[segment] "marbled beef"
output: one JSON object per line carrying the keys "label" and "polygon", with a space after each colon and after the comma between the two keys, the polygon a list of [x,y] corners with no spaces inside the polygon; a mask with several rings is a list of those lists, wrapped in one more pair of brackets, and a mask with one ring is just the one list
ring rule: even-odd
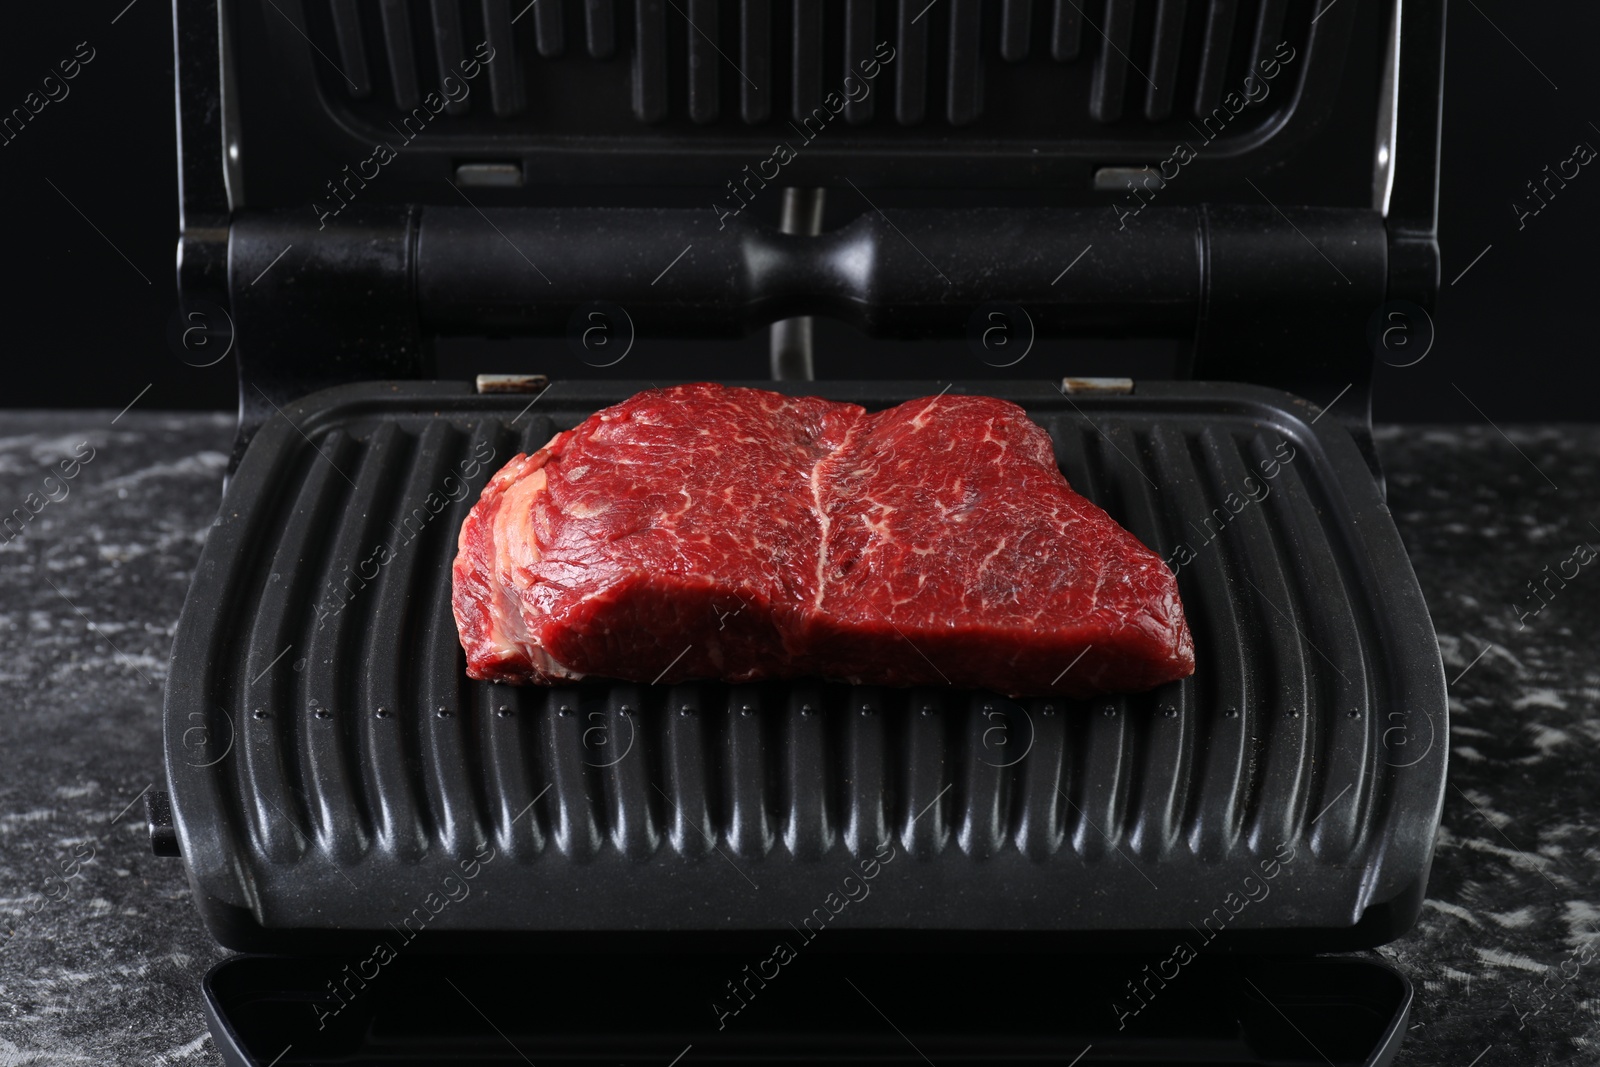
{"label": "marbled beef", "polygon": [[807,675],[894,686],[936,684],[992,689],[1013,695],[1144,690],[1193,672],[1193,649],[1173,575],[1156,555],[1070,487],[1056,465],[1049,436],[1012,403],[981,396],[940,395],[871,414],[856,405],[708,383],[645,391],[556,436],[540,451],[515,458],[491,479],[461,530],[454,570],[454,611],[472,678],[553,684],[593,675],[645,682],[715,678],[734,682]]}

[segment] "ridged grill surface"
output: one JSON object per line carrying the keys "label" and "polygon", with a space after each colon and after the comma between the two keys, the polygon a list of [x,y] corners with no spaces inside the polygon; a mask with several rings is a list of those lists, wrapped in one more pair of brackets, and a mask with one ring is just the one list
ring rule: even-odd
{"label": "ridged grill surface", "polygon": [[850,76],[858,78],[880,43],[894,48],[886,85],[844,109],[847,123],[971,125],[984,119],[990,68],[1023,65],[1084,70],[1086,79],[1058,77],[1056,100],[1027,102],[1038,113],[1071,110],[1099,125],[1127,120],[1152,123],[1206,116],[1283,43],[1301,57],[1311,34],[1311,8],[1274,0],[1012,0],[987,5],[977,0],[845,0],[841,3],[757,0],[538,0],[379,0],[307,0],[313,42],[339,61],[328,86],[353,100],[373,99],[408,112],[483,41],[495,50],[487,95],[450,104],[449,114],[490,113],[501,118],[537,115],[562,102],[531,92],[540,64],[625,64],[634,120],[651,124],[676,115],[700,124],[722,122],[749,125],[804,119]]}
{"label": "ridged grill surface", "polygon": [[[1294,893],[1235,918],[1240,927],[1342,927],[1425,874],[1444,769],[1444,699],[1431,626],[1392,525],[1348,437],[1247,395],[1166,384],[1129,397],[1073,400],[1031,383],[958,386],[1016,399],[1051,433],[1066,478],[1166,559],[1179,560],[1178,581],[1198,651],[1195,675],[1147,694],[1081,703],[957,691],[860,688],[822,682],[656,686],[594,682],[548,690],[468,681],[449,606],[456,532],[485,480],[507,460],[641,386],[568,383],[538,398],[473,396],[444,384],[337,390],[301,403],[260,432],[231,486],[180,625],[168,702],[169,772],[186,858],[205,891],[268,927],[379,926],[474,853],[495,849],[486,873],[519,903],[487,914],[459,907],[439,920],[466,928],[761,926],[806,913],[863,858],[895,848],[902,894],[858,919],[864,925],[1169,930],[1196,921],[1285,845]],[[820,392],[881,405],[937,391],[917,382],[840,393]]]}

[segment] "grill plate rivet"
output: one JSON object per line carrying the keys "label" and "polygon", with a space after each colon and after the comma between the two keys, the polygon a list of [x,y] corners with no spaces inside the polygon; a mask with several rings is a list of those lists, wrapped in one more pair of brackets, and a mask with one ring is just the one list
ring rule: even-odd
{"label": "grill plate rivet", "polygon": [[390,717],[390,711],[385,707],[380,707],[376,709],[375,714],[377,718],[386,719]]}
{"label": "grill plate rivet", "polygon": [[445,706],[439,706],[436,713],[439,718],[449,718],[452,714],[451,710]]}
{"label": "grill plate rivet", "polygon": [[269,718],[269,714],[265,708],[255,708],[252,715],[258,720],[265,720]]}
{"label": "grill plate rivet", "polygon": [[558,716],[563,717],[570,717],[572,713],[570,706],[560,706],[557,711]]}
{"label": "grill plate rivet", "polygon": [[512,710],[509,705],[500,705],[497,709],[497,714],[502,718],[511,716]]}
{"label": "grill plate rivet", "polygon": [[317,718],[326,720],[332,718],[333,712],[329,709],[319,707],[314,709],[314,713]]}

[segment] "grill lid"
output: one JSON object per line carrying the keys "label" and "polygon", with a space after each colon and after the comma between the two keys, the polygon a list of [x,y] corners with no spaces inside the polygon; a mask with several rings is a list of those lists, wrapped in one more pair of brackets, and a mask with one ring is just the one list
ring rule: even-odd
{"label": "grill lid", "polygon": [[[380,203],[450,202],[441,175],[529,203],[533,189],[639,185],[635,166],[649,166],[649,185],[721,193],[724,182],[766,159],[785,141],[796,156],[774,160],[788,186],[841,185],[842,179],[927,188],[1051,188],[1083,201],[1095,168],[1160,163],[1184,140],[1240,169],[1288,165],[1301,189],[1292,203],[1368,204],[1372,123],[1378,118],[1390,0],[1357,0],[1320,11],[1279,0],[1040,1],[912,0],[771,3],[767,0],[540,0],[540,4],[329,0],[209,0],[224,18],[232,110],[219,116],[226,143],[240,148],[230,166],[251,180],[232,192],[232,206],[274,206],[330,197],[323,184],[386,142],[397,150],[359,195]],[[1290,149],[1310,137],[1335,175],[1291,158]],[[1197,180],[1219,201],[1242,201],[1252,195],[1206,174]],[[1353,121],[1323,130],[1337,110]]]}
{"label": "grill lid", "polygon": [[[895,285],[842,294],[873,336],[895,335],[903,322],[949,337],[986,301],[1005,300],[1035,313],[1041,336],[1135,335],[1187,342],[1177,376],[1254,381],[1326,401],[1347,387],[1353,421],[1364,421],[1372,360],[1366,329],[1386,300],[1428,305],[1437,286],[1436,195],[1444,0],[1346,0],[1316,8],[1273,0],[874,3],[552,0],[516,10],[508,1],[175,0],[182,223],[178,276],[184,311],[220,349],[237,336],[244,438],[277,406],[323,386],[364,379],[433,377],[438,339],[563,332],[573,312],[592,300],[621,305],[647,332],[729,332],[792,316],[837,314],[841,284],[888,249],[908,256]],[[863,246],[841,260],[836,241],[767,232],[783,192],[830,186],[846,198]],[[506,317],[503,301],[430,303],[429,279],[475,288],[492,259],[498,286],[567,286],[540,294],[545,315]],[[1084,267],[1120,294],[1115,319],[1064,307],[1049,279],[1094,244]],[[978,227],[956,209],[993,209],[1036,232],[1020,209],[1054,211],[1045,230],[1074,239],[1013,241],[997,226]],[[957,237],[927,264],[901,246],[909,207],[927,208],[926,231]],[[867,96],[843,83],[864,62],[878,65]],[[581,212],[656,211],[609,228]],[[995,250],[1043,256],[997,274]],[[730,309],[727,295],[758,272],[749,301]],[[741,264],[733,250],[759,245],[760,263]],[[693,243],[689,263],[650,286]],[[962,314],[921,318],[930,302]],[[1172,258],[1174,232],[1191,262]]]}

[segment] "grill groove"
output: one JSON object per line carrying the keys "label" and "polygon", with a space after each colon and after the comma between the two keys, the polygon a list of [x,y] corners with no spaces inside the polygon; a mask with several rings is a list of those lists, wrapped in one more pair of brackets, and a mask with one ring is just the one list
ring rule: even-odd
{"label": "grill groove", "polygon": [[[316,845],[343,866],[357,862],[370,846],[372,827],[369,815],[363,809],[354,777],[355,756],[347,736],[354,709],[344,704],[339,665],[348,661],[348,636],[356,611],[347,606],[324,624],[313,627],[306,639],[306,666],[300,677],[300,706],[305,709],[305,728],[300,735],[300,764],[310,817],[310,835]],[[362,494],[358,500],[345,495],[340,505],[364,519],[375,496],[378,467],[359,452],[359,445],[336,431],[323,440],[323,447],[330,457],[341,457],[346,450],[358,453],[355,475],[366,480],[365,494],[358,486],[350,492]],[[318,559],[316,588],[333,589],[339,586],[333,560],[358,560],[360,519],[352,523],[335,523],[333,549]]]}
{"label": "grill groove", "polygon": [[395,103],[400,110],[408,111],[417,106],[420,96],[407,0],[380,0],[379,8],[387,59]]}
{"label": "grill groove", "polygon": [[667,114],[667,54],[664,0],[635,0],[635,40],[632,87],[634,115],[640,121],[650,123],[660,121]]}
{"label": "grill groove", "polygon": [[488,64],[492,108],[495,116],[504,117],[519,114],[525,108],[523,77],[519,68],[513,34],[514,28],[508,0],[481,0],[485,39],[495,56],[495,61]]}
{"label": "grill groove", "polygon": [[[1329,658],[1346,665],[1339,671],[1319,671],[1321,705],[1330,710],[1326,717],[1326,756],[1312,768],[1321,782],[1308,788],[1306,801],[1316,807],[1304,815],[1317,821],[1312,843],[1318,854],[1334,860],[1352,856],[1363,831],[1359,812],[1369,806],[1372,776],[1364,772],[1375,762],[1373,684],[1366,667],[1369,657],[1382,655],[1372,637],[1375,626],[1357,624],[1348,583],[1339,579],[1332,564],[1334,548],[1325,529],[1311,522],[1305,510],[1285,508],[1284,527],[1303,548],[1307,565],[1300,571],[1301,595],[1319,606],[1310,616],[1310,636]],[[1280,471],[1288,491],[1315,498],[1295,464],[1289,464]],[[1347,808],[1341,796],[1347,787],[1354,793]]]}
{"label": "grill groove", "polygon": [[664,806],[669,826],[668,839],[678,854],[688,858],[702,858],[710,854],[715,845],[717,826],[712,815],[716,801],[713,778],[707,769],[704,707],[699,686],[677,686],[669,692],[665,710],[664,769],[663,780],[670,794],[658,786],[654,788]]}
{"label": "grill groove", "polygon": [[[1179,568],[1178,581],[1197,648],[1209,649],[1202,661],[1197,655],[1197,671],[1191,678],[1196,694],[1204,694],[1204,705],[1217,711],[1200,718],[1197,751],[1201,753],[1199,765],[1191,769],[1191,788],[1186,806],[1185,835],[1192,851],[1204,858],[1214,858],[1227,849],[1226,826],[1240,768],[1238,747],[1228,745],[1225,709],[1241,707],[1246,700],[1246,642],[1235,613],[1234,603],[1218,551],[1188,540],[1194,533],[1193,519],[1186,519],[1179,531],[1181,542],[1194,548],[1195,559]],[[1188,441],[1164,426],[1152,430],[1152,452],[1174,515],[1207,516],[1208,503]]]}
{"label": "grill groove", "polygon": [[853,855],[873,854],[890,839],[889,803],[891,795],[886,770],[885,718],[875,694],[869,691],[859,690],[845,696],[840,702],[846,735],[845,815],[844,844]]}
{"label": "grill groove", "polygon": [[824,8],[820,0],[792,0],[792,116],[799,123],[822,104]]}
{"label": "grill groove", "polygon": [[[1167,854],[1176,841],[1181,823],[1193,737],[1188,714],[1192,677],[1162,687],[1134,706],[1133,714],[1139,717],[1133,738],[1141,750],[1135,754],[1134,765],[1139,779],[1132,783],[1134,820],[1128,829],[1128,840],[1135,853],[1153,861]],[[1164,559],[1170,558],[1173,543],[1161,523],[1148,461],[1149,438],[1126,427],[1116,427],[1110,435],[1135,477],[1124,478],[1117,511],[1130,531]]]}
{"label": "grill groove", "polygon": [[[456,853],[470,852],[486,841],[471,783],[475,776],[464,775],[468,709],[459,692],[465,681],[459,672],[421,672],[422,703],[416,724],[421,728],[425,793],[435,842],[445,851]],[[448,568],[439,565],[446,554],[435,551],[425,555],[435,562],[422,587],[428,614],[420,624],[412,663],[447,660],[458,652],[459,645],[452,628],[442,623],[450,617],[451,578]],[[504,436],[497,424],[480,424],[471,430],[468,449],[458,447],[463,435],[452,430],[449,437],[451,455],[478,455],[480,445],[492,449],[497,462],[504,454]],[[459,528],[469,506],[466,498],[422,529],[419,556],[425,546],[437,545],[437,525],[448,520],[451,531]]]}
{"label": "grill groove", "polygon": [[1096,65],[1090,99],[1090,113],[1098,121],[1104,123],[1115,122],[1122,117],[1129,63],[1128,54],[1132,44],[1134,13],[1134,0],[1107,0],[1104,28],[1101,33],[1100,52]]}
{"label": "grill groove", "polygon": [[1008,702],[986,694],[974,693],[967,699],[968,713],[962,722],[964,748],[968,757],[961,762],[965,770],[964,807],[957,838],[961,851],[978,858],[987,858],[1000,850],[1009,838],[1008,786],[1011,776],[1004,771],[990,751],[994,746],[984,744],[990,730],[996,729],[994,715],[1004,715],[1004,705]]}
{"label": "grill groove", "polygon": [[[861,84],[864,63],[871,58],[875,44],[876,0],[847,0],[845,11],[844,64],[841,86]],[[858,125],[871,121],[875,113],[876,97],[875,93],[858,98],[847,97],[844,115],[849,124]]]}
{"label": "grill groove", "polygon": [[1059,62],[1066,62],[1077,58],[1081,45],[1081,30],[1083,15],[1075,0],[1056,0],[1052,28],[1052,58]]}
{"label": "grill groove", "polygon": [[913,690],[911,694],[912,709],[905,717],[905,761],[898,768],[904,787],[896,792],[901,799],[901,810],[897,813],[901,839],[912,854],[924,858],[936,855],[944,848],[949,835],[949,821],[945,813],[954,809],[956,781],[946,781],[945,767],[955,763],[948,755],[944,724],[934,695],[926,690]]}
{"label": "grill groove", "polygon": [[[440,87],[444,87],[446,77],[460,83],[462,73],[460,65],[465,56],[463,42],[460,0],[431,0],[433,39]],[[468,112],[467,98],[453,99],[446,95],[445,112],[454,117]]]}
{"label": "grill groove", "polygon": [[718,0],[687,0],[688,12],[686,29],[688,58],[689,116],[696,123],[709,123],[717,120],[719,112],[718,99],[720,84],[720,74],[717,36],[718,30]]}
{"label": "grill groove", "polygon": [[586,44],[590,57],[596,59],[608,59],[615,53],[615,0],[585,0]]}
{"label": "grill groove", "polygon": [[766,121],[771,115],[771,88],[773,84],[771,27],[772,13],[771,0],[740,0],[740,64],[743,75],[740,80],[741,116],[745,124],[757,124]]}
{"label": "grill groove", "polygon": [[947,120],[954,126],[963,126],[976,121],[983,112],[983,96],[981,32],[982,11],[978,0],[949,0],[948,89]]}
{"label": "grill groove", "polygon": [[1200,71],[1197,79],[1194,109],[1197,116],[1209,114],[1217,105],[1221,98],[1231,50],[1231,41],[1237,14],[1238,0],[1211,0],[1203,39]]}
{"label": "grill groove", "polygon": [[[374,598],[361,656],[362,686],[367,701],[357,703],[364,760],[363,779],[369,783],[367,807],[378,816],[378,846],[394,850],[403,862],[415,862],[427,851],[428,841],[414,769],[419,763],[415,724],[418,710],[407,697],[411,687],[405,660],[391,653],[397,642],[404,646],[407,631],[415,625],[415,614],[407,610],[407,602],[419,580],[422,554],[410,545],[392,547],[393,558],[384,564],[363,594]],[[403,490],[390,498],[395,509],[404,501],[419,499],[443,478],[447,459],[440,448],[449,427],[438,423],[415,438]],[[388,547],[391,543],[390,530],[405,516],[391,509],[385,517],[388,527],[378,538]],[[401,625],[399,636],[376,620],[395,620]]]}
{"label": "grill groove", "polygon": [[[276,862],[296,862],[311,842],[302,813],[309,810],[300,783],[300,759],[292,757],[304,728],[305,705],[294,692],[295,643],[303,643],[302,618],[309,603],[314,613],[321,598],[315,581],[320,569],[300,562],[308,557],[314,531],[329,526],[342,484],[334,472],[334,464],[343,460],[346,441],[341,435],[324,442],[329,462],[308,462],[295,504],[282,528],[282,538],[259,592],[248,647],[261,652],[247,658],[238,674],[243,695],[236,718],[242,744],[240,794],[249,813],[249,831],[267,857]],[[281,649],[289,664],[279,660],[268,670]],[[258,719],[257,708],[267,717]]]}
{"label": "grill groove", "polygon": [[565,27],[561,0],[544,0],[532,3],[532,9],[538,54],[543,58],[550,59],[558,58],[565,53]]}
{"label": "grill groove", "polygon": [[1248,836],[1257,850],[1291,839],[1296,804],[1303,795],[1303,740],[1288,735],[1294,721],[1286,716],[1287,707],[1304,705],[1307,694],[1307,650],[1300,635],[1305,628],[1304,615],[1292,594],[1286,572],[1276,562],[1283,558],[1263,509],[1252,501],[1251,485],[1264,486],[1240,454],[1240,441],[1231,435],[1227,440],[1208,440],[1208,459],[1222,495],[1221,505],[1231,516],[1228,537],[1244,587],[1242,609],[1251,611],[1250,622],[1266,652],[1251,699],[1241,713],[1253,742],[1241,811],[1254,822]]}
{"label": "grill groove", "polygon": [[1251,71],[1259,71],[1261,63],[1266,60],[1282,37],[1288,4],[1287,0],[1261,0],[1261,6],[1256,24],[1251,53]]}
{"label": "grill groove", "polygon": [[591,768],[584,760],[582,702],[570,693],[551,693],[551,713],[545,717],[546,729],[544,739],[545,762],[552,785],[550,796],[554,802],[553,837],[558,848],[568,858],[580,861],[591,859],[599,852],[603,839],[601,794]]}
{"label": "grill groove", "polygon": [[1065,832],[1062,820],[1062,806],[1066,757],[1066,717],[1055,702],[1045,702],[1033,722],[1033,742],[1030,757],[1037,753],[1038,759],[1026,759],[1019,764],[1020,774],[1013,839],[1019,851],[1035,863],[1046,860],[1060,849]]}
{"label": "grill groove", "polygon": [[896,107],[896,119],[902,125],[916,125],[924,120],[926,113],[927,75],[929,22],[919,16],[919,0],[900,0],[897,6]]}
{"label": "grill groove", "polygon": [[330,0],[330,9],[342,72],[349,80],[348,87],[353,98],[364,99],[371,95],[371,83],[364,44],[362,23],[356,0]]}
{"label": "grill groove", "polygon": [[1009,62],[1018,62],[1027,58],[1030,48],[1032,9],[1032,0],[1004,0],[1001,17],[1000,55]]}
{"label": "grill groove", "polygon": [[1146,96],[1144,116],[1151,121],[1160,121],[1170,117],[1176,90],[1188,0],[1159,0],[1150,65],[1150,82]]}

